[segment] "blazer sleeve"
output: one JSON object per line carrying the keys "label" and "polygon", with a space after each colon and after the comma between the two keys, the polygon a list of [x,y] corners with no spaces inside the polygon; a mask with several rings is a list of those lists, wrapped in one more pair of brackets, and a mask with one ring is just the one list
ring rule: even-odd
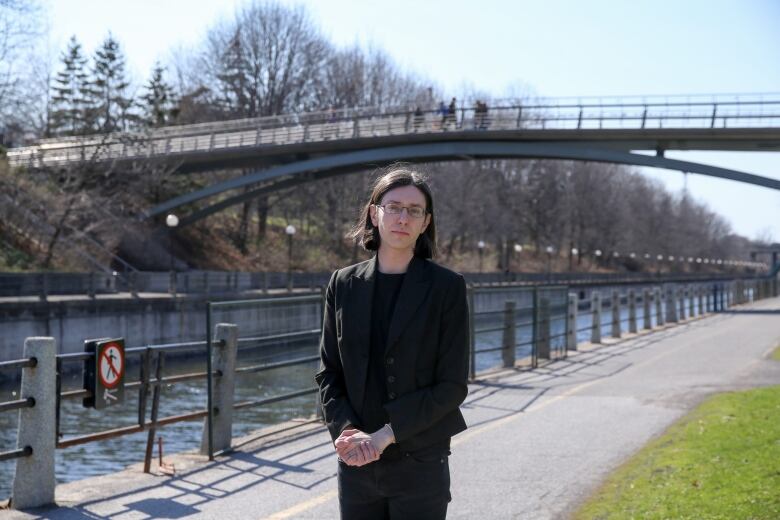
{"label": "blazer sleeve", "polygon": [[440,341],[438,346],[435,383],[431,386],[419,389],[413,392],[402,395],[384,405],[389,417],[396,441],[401,442],[428,428],[459,406],[464,401],[468,391],[468,346],[469,330],[468,307],[465,282],[461,275],[448,287],[441,319]]}
{"label": "blazer sleeve", "polygon": [[326,425],[334,441],[348,425],[360,423],[350,403],[347,395],[344,376],[338,346],[335,306],[335,294],[337,275],[337,270],[332,276],[326,290],[324,305],[324,313],[319,351],[320,355],[320,366],[315,375],[315,380],[319,387],[319,394]]}

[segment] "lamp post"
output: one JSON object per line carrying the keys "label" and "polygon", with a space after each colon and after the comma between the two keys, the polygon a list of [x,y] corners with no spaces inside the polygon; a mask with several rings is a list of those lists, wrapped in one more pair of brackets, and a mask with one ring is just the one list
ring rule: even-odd
{"label": "lamp post", "polygon": [[523,248],[521,244],[514,244],[514,246],[513,246],[515,254],[518,255],[522,252]]}
{"label": "lamp post", "polygon": [[571,253],[569,259],[569,271],[572,272],[574,268],[573,267],[573,261],[574,257],[578,257],[579,252],[577,248],[576,247],[572,247],[570,251]]}
{"label": "lamp post", "polygon": [[169,291],[173,297],[176,297],[177,289],[177,284],[174,261],[173,250],[172,252],[173,235],[174,229],[179,225],[179,218],[174,214],[168,214],[165,221],[168,228],[169,246],[169,257],[170,261],[169,270]]}
{"label": "lamp post", "polygon": [[485,242],[481,240],[477,244],[479,256],[479,273],[482,273],[483,267],[483,257],[485,246]]}
{"label": "lamp post", "polygon": [[288,292],[292,292],[293,285],[292,274],[292,263],[293,241],[293,237],[296,232],[296,228],[290,224],[285,228],[285,232],[288,238],[288,265],[287,288]]}
{"label": "lamp post", "polygon": [[547,246],[546,248],[546,252],[548,257],[547,268],[547,275],[548,283],[550,283],[551,279],[551,263],[552,255],[554,250],[552,246]]}

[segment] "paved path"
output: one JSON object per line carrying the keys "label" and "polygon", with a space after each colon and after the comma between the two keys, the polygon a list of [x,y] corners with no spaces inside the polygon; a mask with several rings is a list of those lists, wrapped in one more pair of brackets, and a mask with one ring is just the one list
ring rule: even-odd
{"label": "paved path", "polygon": [[[567,359],[534,371],[504,371],[472,385],[464,410],[470,429],[454,438],[451,461],[453,498],[449,519],[539,519],[564,518],[618,465],[711,393],[762,385],[780,384],[780,364],[766,357],[780,342],[780,297],[736,308],[731,312],[707,317],[595,348],[587,345]],[[256,518],[338,518],[335,475],[336,464],[327,432],[317,423],[300,423],[294,430],[241,441],[235,454],[209,464],[193,454],[175,457],[178,475],[174,478],[141,474],[136,466],[122,473],[59,486],[56,495],[61,507],[31,514],[11,511],[0,512],[0,518],[49,518],[53,519],[110,518],[126,520],[148,518],[217,518],[221,520]]]}

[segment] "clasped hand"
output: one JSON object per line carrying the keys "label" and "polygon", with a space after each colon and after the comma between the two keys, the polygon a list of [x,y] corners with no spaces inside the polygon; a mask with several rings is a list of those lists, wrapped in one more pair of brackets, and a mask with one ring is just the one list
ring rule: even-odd
{"label": "clasped hand", "polygon": [[366,433],[354,428],[346,428],[335,441],[335,449],[340,459],[347,464],[351,466],[361,466],[378,460],[385,448],[394,441],[393,435],[389,425],[385,425],[384,427],[371,434]]}

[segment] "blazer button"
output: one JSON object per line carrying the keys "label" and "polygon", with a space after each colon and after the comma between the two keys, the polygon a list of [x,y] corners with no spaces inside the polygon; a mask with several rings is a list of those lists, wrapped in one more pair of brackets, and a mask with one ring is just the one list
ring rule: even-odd
{"label": "blazer button", "polygon": [[395,377],[391,375],[387,377],[387,381],[390,383],[394,383],[395,381]]}
{"label": "blazer button", "polygon": [[396,398],[396,394],[393,392],[389,392],[388,396],[391,400]]}
{"label": "blazer button", "polygon": [[394,362],[394,358],[392,357],[388,357],[386,360],[386,364],[388,365],[392,365]]}

